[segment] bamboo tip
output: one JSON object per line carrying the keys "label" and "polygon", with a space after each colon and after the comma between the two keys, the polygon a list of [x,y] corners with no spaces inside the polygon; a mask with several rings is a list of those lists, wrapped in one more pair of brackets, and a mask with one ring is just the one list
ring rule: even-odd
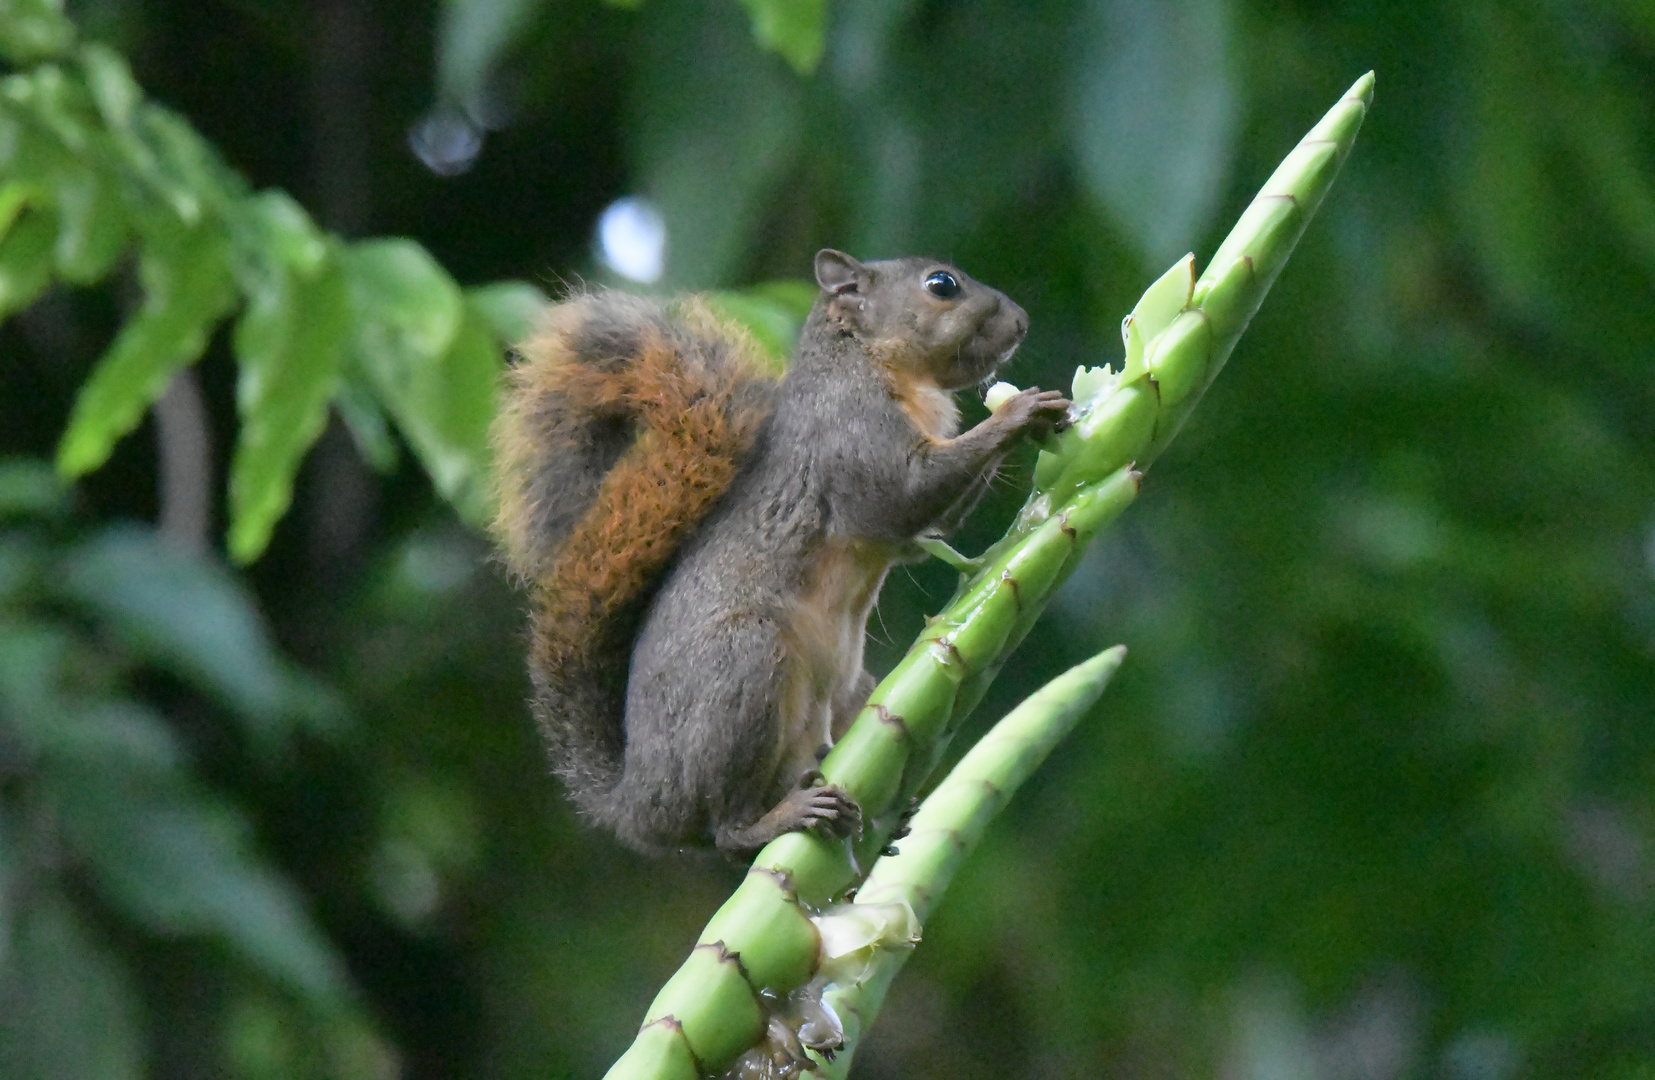
{"label": "bamboo tip", "polygon": [[1359,78],[1345,95],[1346,98],[1357,98],[1361,100],[1365,111],[1372,103],[1375,81],[1375,72],[1370,70]]}
{"label": "bamboo tip", "polygon": [[1101,692],[1101,685],[1106,683],[1123,661],[1127,651],[1125,644],[1118,644],[1098,654],[1075,669],[1085,682],[1096,684]]}

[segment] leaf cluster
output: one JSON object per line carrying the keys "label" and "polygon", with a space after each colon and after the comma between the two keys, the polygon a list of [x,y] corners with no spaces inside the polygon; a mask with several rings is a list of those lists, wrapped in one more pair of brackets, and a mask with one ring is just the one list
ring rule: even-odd
{"label": "leaf cluster", "polygon": [[396,463],[393,424],[463,519],[478,525],[488,517],[487,439],[503,345],[526,335],[544,298],[531,286],[507,283],[463,290],[417,243],[399,238],[350,243],[322,231],[296,202],[280,191],[253,192],[181,116],[145,98],[120,55],[96,43],[81,44],[55,4],[38,0],[4,18],[4,58],[16,68],[0,84],[0,318],[22,309],[54,282],[93,285],[132,260],[141,297],[81,390],[56,455],[60,472],[72,478],[100,467],[179,370],[199,360],[220,323],[232,318],[240,427],[229,473],[229,552],[242,563],[259,556],[291,500],[293,480],[303,456],[323,430],[330,406],[338,409],[369,461],[386,470]]}

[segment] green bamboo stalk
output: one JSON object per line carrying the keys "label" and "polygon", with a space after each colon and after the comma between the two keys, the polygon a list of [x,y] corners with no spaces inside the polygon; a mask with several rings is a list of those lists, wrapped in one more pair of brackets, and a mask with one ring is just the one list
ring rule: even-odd
{"label": "green bamboo stalk", "polygon": [[[850,918],[855,929],[876,920],[854,917],[864,911],[903,913],[915,924],[902,930],[916,937],[959,868],[975,849],[990,822],[1098,698],[1125,656],[1125,646],[1115,646],[1048,682],[1000,721],[963,757],[918,809],[898,853],[877,860],[851,905],[831,909],[816,920],[824,940],[822,974],[830,976],[821,997],[843,1024],[844,1044],[832,1061],[818,1060],[818,1072],[837,1080],[846,1076],[861,1035],[874,1021],[889,985],[912,951],[899,940],[894,947],[876,942],[841,952],[825,947],[833,937],[832,921]],[[855,945],[859,939],[851,937],[844,944]]]}
{"label": "green bamboo stalk", "polygon": [[1127,355],[1121,371],[1081,369],[1075,379],[1076,423],[1044,449],[1036,466],[1035,489],[1006,536],[972,565],[979,567],[874,692],[867,706],[821,765],[826,779],[848,791],[864,809],[864,838],[858,843],[796,832],[777,839],[759,853],[746,879],[709,923],[685,964],[651,1003],[638,1039],[607,1073],[609,1080],[689,1080],[720,1072],[765,1036],[771,1007],[811,981],[820,963],[820,933],[809,919],[851,888],[884,847],[904,805],[935,765],[953,732],[1082,555],[1088,541],[1136,497],[1140,467],[1159,454],[1215,377],[1324,196],[1355,138],[1372,96],[1371,72],[1354,85],[1276,169],[1198,279],[1189,256],[1151,286],[1122,327]]}

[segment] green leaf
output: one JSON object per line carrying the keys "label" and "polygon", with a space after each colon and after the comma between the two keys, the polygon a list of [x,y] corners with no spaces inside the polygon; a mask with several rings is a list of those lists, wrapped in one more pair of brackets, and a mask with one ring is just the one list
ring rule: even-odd
{"label": "green leaf", "polygon": [[86,153],[98,129],[98,118],[94,104],[84,84],[55,63],[46,63],[25,74],[12,76],[0,83],[5,99],[22,109],[54,136],[64,149],[75,155]]}
{"label": "green leaf", "polygon": [[129,130],[137,110],[143,100],[143,92],[134,79],[125,58],[107,46],[90,42],[81,49],[80,56],[82,69],[87,88],[102,119],[109,128],[119,131]]}
{"label": "green leaf", "polygon": [[13,729],[27,749],[49,768],[55,764],[107,772],[111,776],[176,776],[186,760],[183,750],[166,721],[146,707],[129,700],[113,699],[48,710],[36,710],[17,714]]}
{"label": "green leaf", "polygon": [[388,419],[365,382],[365,377],[355,370],[356,365],[347,357],[346,368],[334,398],[334,405],[363,457],[377,472],[388,473],[395,469],[400,459],[399,447],[390,430]]}
{"label": "green leaf", "polygon": [[232,1074],[242,1080],[282,1080],[304,1074],[301,1066],[307,1033],[290,1003],[268,993],[240,995],[229,1007],[224,1025],[225,1055],[232,1068]]}
{"label": "green leaf", "polygon": [[45,288],[50,281],[57,230],[56,216],[50,209],[25,209],[0,241],[0,320],[28,306]]}
{"label": "green leaf", "polygon": [[1237,132],[1237,95],[1229,72],[1230,0],[1133,0],[1124,4],[1094,4],[1077,26],[1077,66],[1071,81],[1070,132],[1081,179],[1151,265],[1162,265],[1190,247],[1217,207]]}
{"label": "green leaf", "polygon": [[341,1005],[347,980],[341,963],[312,923],[295,888],[246,851],[247,823],[226,806],[171,785],[126,783],[102,770],[59,768],[45,775],[61,813],[64,835],[89,866],[102,892],[120,909],[159,933],[215,936],[226,940],[259,970],[305,994],[317,1005]]}
{"label": "green leaf", "polygon": [[777,281],[739,291],[719,291],[707,294],[705,299],[714,310],[740,324],[752,334],[772,360],[776,372],[784,369],[794,350],[802,324],[815,299],[817,289],[801,281]]}
{"label": "green leaf", "polygon": [[205,207],[226,218],[234,218],[237,200],[246,196],[246,183],[226,167],[209,144],[180,116],[152,103],[144,103],[134,117],[134,128],[153,157],[156,180],[186,223],[196,222]]}
{"label": "green leaf", "polygon": [[231,468],[229,550],[235,560],[246,564],[259,556],[267,546],[274,528],[291,501],[293,480],[303,456],[325,427],[328,403],[338,384],[343,353],[350,328],[350,310],[345,278],[336,259],[329,258],[310,275],[298,270],[280,271],[254,292],[234,334],[234,347],[240,366],[236,400],[242,423]]}
{"label": "green leaf", "polygon": [[550,302],[543,292],[534,286],[523,282],[505,281],[466,290],[465,299],[470,310],[482,319],[501,343],[508,345],[518,345],[532,335]]}
{"label": "green leaf", "polygon": [[0,1074],[13,1080],[79,1080],[93,1076],[105,1080],[140,1080],[146,1074],[136,998],[129,973],[109,949],[96,939],[66,898],[55,888],[47,885],[28,890],[28,901],[17,914],[10,959],[0,972]]}
{"label": "green leaf", "polygon": [[116,157],[142,185],[187,226],[198,223],[205,203],[217,201],[228,217],[236,217],[227,197],[243,187],[218,161],[215,154],[176,117],[155,104],[146,102],[124,57],[103,46],[91,43],[81,50],[81,63],[89,96],[102,121]]}
{"label": "green leaf", "polygon": [[751,16],[753,37],[764,48],[780,55],[801,75],[809,75],[817,68],[823,53],[825,40],[826,0],[740,0]]}
{"label": "green leaf", "polygon": [[467,318],[437,369],[411,380],[396,418],[432,478],[434,485],[454,507],[462,520],[480,528],[493,516],[489,472],[490,450],[488,432],[495,410],[502,368],[502,353],[491,331],[480,319]]}
{"label": "green leaf", "polygon": [[287,734],[296,719],[322,731],[337,709],[316,686],[288,665],[275,650],[254,603],[240,583],[217,562],[184,554],[160,542],[152,531],[135,527],[116,527],[78,544],[64,559],[53,581],[59,593],[100,620],[127,648],[207,691],[234,711],[257,746],[269,749]]}
{"label": "green leaf", "polygon": [[498,321],[469,310],[457,286],[423,249],[410,241],[386,240],[355,245],[344,258],[357,324],[353,345],[356,361],[439,489],[468,523],[481,524],[488,515],[487,434],[494,410],[502,357],[494,333]]}
{"label": "green leaf", "polygon": [[435,361],[450,347],[463,316],[463,298],[451,278],[419,244],[402,238],[369,241],[353,245],[342,256],[358,324],[357,345],[367,356],[366,371],[383,375],[404,361]]}
{"label": "green leaf", "polygon": [[144,100],[119,56],[89,49],[84,56],[91,104],[104,123],[111,148],[133,178],[186,226],[198,226],[207,212],[232,223],[239,218],[248,194],[246,183],[225,165],[211,146],[181,117],[154,103]]}
{"label": "green leaf", "polygon": [[147,408],[162,394],[176,371],[195,361],[205,349],[212,330],[236,298],[227,266],[227,244],[221,232],[203,227],[149,246],[140,262],[139,273],[146,293],[142,307],[123,327],[80,391],[58,450],[57,467],[65,476],[78,476],[97,468],[106,461],[116,441],[136,426]]}
{"label": "green leaf", "polygon": [[[0,185],[0,239],[3,239],[36,192],[31,184],[19,181],[11,181]],[[4,163],[0,163],[0,172],[9,171]]]}
{"label": "green leaf", "polygon": [[[41,569],[45,561],[41,547],[36,538],[21,530],[0,532],[0,612],[28,597],[39,578]],[[0,629],[0,636],[4,636],[4,631]]]}
{"label": "green leaf", "polygon": [[15,622],[0,622],[0,702],[5,705],[4,715],[13,723],[31,721],[41,724],[51,723],[59,709],[61,695],[59,689],[75,647],[74,640],[61,627],[37,621]]}
{"label": "green leaf", "polygon": [[74,170],[60,180],[55,191],[59,220],[55,249],[56,266],[60,276],[74,284],[92,284],[105,276],[125,248],[128,236],[126,209],[114,184],[99,172],[87,168]]}
{"label": "green leaf", "polygon": [[40,518],[61,516],[68,508],[68,489],[46,463],[30,458],[0,459],[0,519],[21,517]]}
{"label": "green leaf", "polygon": [[76,36],[73,24],[63,15],[61,0],[8,0],[0,9],[0,53],[9,63],[21,67],[64,53],[73,45]]}
{"label": "green leaf", "polygon": [[802,325],[808,316],[818,298],[819,288],[814,282],[803,279],[778,279],[753,285],[742,291],[774,304],[783,311],[795,322]]}
{"label": "green leaf", "polygon": [[20,185],[26,201],[41,203],[48,200],[65,163],[79,165],[74,157],[59,144],[38,120],[28,117],[28,110],[12,103],[19,94],[29,95],[31,84],[20,75],[0,80],[0,176],[4,176],[7,183]]}
{"label": "green leaf", "polygon": [[284,191],[270,190],[255,194],[243,204],[235,222],[242,230],[235,238],[246,247],[257,250],[262,257],[303,277],[308,277],[317,273],[330,252],[327,238],[301,206]]}
{"label": "green leaf", "polygon": [[229,218],[236,199],[248,197],[247,182],[229,167],[207,141],[178,113],[154,104],[146,104],[136,116],[161,164],[162,173],[172,176],[179,187],[199,195],[202,204]]}

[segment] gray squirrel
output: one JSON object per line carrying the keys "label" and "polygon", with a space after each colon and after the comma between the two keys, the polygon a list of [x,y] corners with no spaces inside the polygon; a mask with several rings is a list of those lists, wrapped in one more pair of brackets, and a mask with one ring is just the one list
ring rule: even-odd
{"label": "gray squirrel", "polygon": [[1059,392],[1026,389],[962,434],[952,393],[985,381],[1010,357],[1027,332],[1027,313],[1005,295],[936,260],[910,258],[864,263],[830,248],[814,258],[819,292],[784,378],[769,375],[750,337],[692,298],[667,305],[615,291],[580,294],[554,307],[542,332],[521,347],[494,432],[499,508],[495,529],[509,566],[531,594],[533,708],[557,772],[582,814],[642,852],[712,844],[731,855],[748,854],[785,832],[814,828],[839,836],[859,834],[862,811],[845,792],[824,783],[815,766],[860,710],[875,682],[862,666],[866,621],[889,567],[915,555],[918,536],[956,523],[988,483],[1009,447],[1024,431],[1041,438],[1065,424],[1069,404]]}

